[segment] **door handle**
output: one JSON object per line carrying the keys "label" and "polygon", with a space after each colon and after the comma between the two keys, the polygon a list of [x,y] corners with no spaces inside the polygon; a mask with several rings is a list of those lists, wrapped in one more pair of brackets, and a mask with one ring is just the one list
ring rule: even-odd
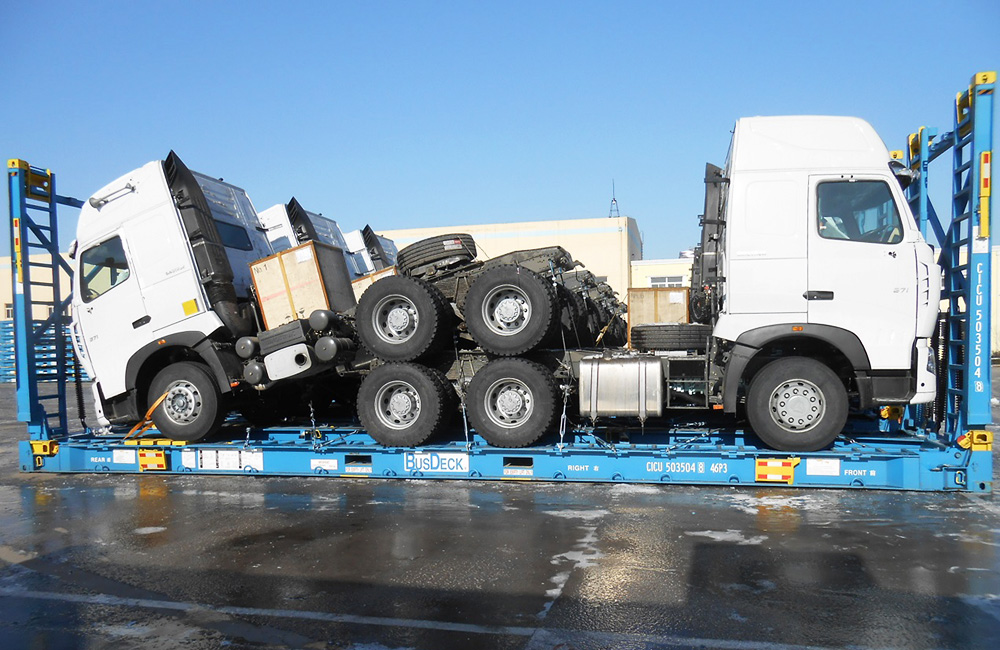
{"label": "door handle", "polygon": [[807,300],[834,300],[834,292],[830,291],[808,291],[803,294],[803,297]]}
{"label": "door handle", "polygon": [[133,329],[137,329],[142,326],[150,322],[151,318],[149,315],[146,315],[132,322]]}

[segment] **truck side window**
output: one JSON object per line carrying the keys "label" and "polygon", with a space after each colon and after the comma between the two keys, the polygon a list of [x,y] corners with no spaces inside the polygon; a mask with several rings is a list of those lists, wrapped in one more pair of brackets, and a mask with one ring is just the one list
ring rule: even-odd
{"label": "truck side window", "polygon": [[127,280],[130,274],[129,268],[120,237],[116,236],[84,251],[81,256],[81,274],[80,285],[83,302],[88,303]]}
{"label": "truck side window", "polygon": [[253,246],[245,229],[241,227],[218,220],[215,223],[223,245],[226,247],[244,251],[249,251],[253,250]]}
{"label": "truck side window", "polygon": [[898,210],[886,183],[881,181],[832,181],[820,183],[817,188],[819,235],[824,238],[887,244],[899,243],[903,237],[903,229]]}

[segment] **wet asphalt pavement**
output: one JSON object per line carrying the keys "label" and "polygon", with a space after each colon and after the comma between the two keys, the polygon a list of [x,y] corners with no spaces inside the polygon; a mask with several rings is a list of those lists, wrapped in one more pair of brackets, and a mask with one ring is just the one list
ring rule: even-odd
{"label": "wet asphalt pavement", "polygon": [[13,385],[0,386],[0,648],[341,648],[353,650],[483,648],[582,650],[612,648],[1000,648],[1000,500],[991,495],[793,489],[301,478],[23,474],[17,471],[16,441],[25,437],[23,426],[13,421]]}

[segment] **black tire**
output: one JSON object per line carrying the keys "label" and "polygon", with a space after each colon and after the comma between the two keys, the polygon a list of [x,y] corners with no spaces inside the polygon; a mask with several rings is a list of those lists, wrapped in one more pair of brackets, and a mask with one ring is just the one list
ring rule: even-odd
{"label": "black tire", "polygon": [[602,340],[602,344],[607,347],[624,347],[627,343],[627,324],[619,315],[613,316],[607,332]]}
{"label": "black tire", "polygon": [[153,412],[152,419],[159,431],[170,439],[190,442],[198,440],[217,431],[221,425],[226,413],[221,394],[215,380],[204,366],[196,362],[184,361],[171,364],[157,373],[150,385],[147,396],[147,404],[151,405],[165,393],[169,394]]}
{"label": "black tire", "polygon": [[706,350],[713,328],[709,325],[700,324],[670,323],[666,324],[644,325],[634,326],[631,331],[631,341],[634,348],[645,351],[660,350]]}
{"label": "black tire", "polygon": [[369,435],[382,445],[389,447],[408,447],[420,445],[439,432],[447,425],[455,411],[455,392],[445,376],[438,371],[412,363],[390,363],[378,367],[369,374],[362,383],[358,395],[358,413],[361,421]]}
{"label": "black tire", "polygon": [[469,383],[466,398],[468,417],[477,433],[493,446],[508,448],[519,448],[532,444],[555,429],[560,413],[559,407],[561,400],[558,384],[550,371],[542,365],[521,358],[493,360],[477,372]]}
{"label": "black tire", "polygon": [[423,265],[440,260],[456,257],[468,260],[476,259],[477,253],[476,245],[471,235],[461,233],[436,236],[421,240],[403,248],[398,252],[396,264],[400,274],[407,274],[412,270]]}
{"label": "black tire", "polygon": [[747,414],[753,431],[769,446],[780,451],[803,452],[814,451],[827,447],[843,430],[848,414],[848,396],[843,382],[831,369],[816,360],[802,357],[788,357],[771,362],[757,373],[751,382],[746,402]]}
{"label": "black tire", "polygon": [[386,361],[414,361],[438,351],[449,339],[452,311],[446,299],[437,288],[421,280],[404,276],[388,276],[373,283],[362,295],[357,308],[355,322],[360,341],[374,356]]}
{"label": "black tire", "polygon": [[537,348],[549,340],[559,323],[559,304],[555,288],[552,283],[533,272],[520,267],[507,265],[494,268],[482,272],[471,285],[464,304],[464,313],[467,329],[474,339],[486,352],[501,356],[516,356]]}
{"label": "black tire", "polygon": [[703,289],[695,289],[690,292],[689,297],[689,315],[692,322],[706,324],[710,323],[711,317],[711,296]]}
{"label": "black tire", "polygon": [[561,284],[557,284],[556,288],[560,303],[560,326],[567,346],[586,348],[594,345],[594,338],[588,326],[586,303],[582,296],[569,290]]}

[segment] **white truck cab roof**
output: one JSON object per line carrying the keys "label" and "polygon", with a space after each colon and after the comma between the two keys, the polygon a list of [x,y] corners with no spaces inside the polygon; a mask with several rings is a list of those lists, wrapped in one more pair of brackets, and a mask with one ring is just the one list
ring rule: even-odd
{"label": "white truck cab roof", "polygon": [[885,172],[891,158],[885,145],[872,126],[862,119],[854,117],[826,116],[772,116],[740,118],[736,124],[727,168],[729,172],[792,170],[806,169],[819,171],[848,168],[861,173],[868,170]]}

